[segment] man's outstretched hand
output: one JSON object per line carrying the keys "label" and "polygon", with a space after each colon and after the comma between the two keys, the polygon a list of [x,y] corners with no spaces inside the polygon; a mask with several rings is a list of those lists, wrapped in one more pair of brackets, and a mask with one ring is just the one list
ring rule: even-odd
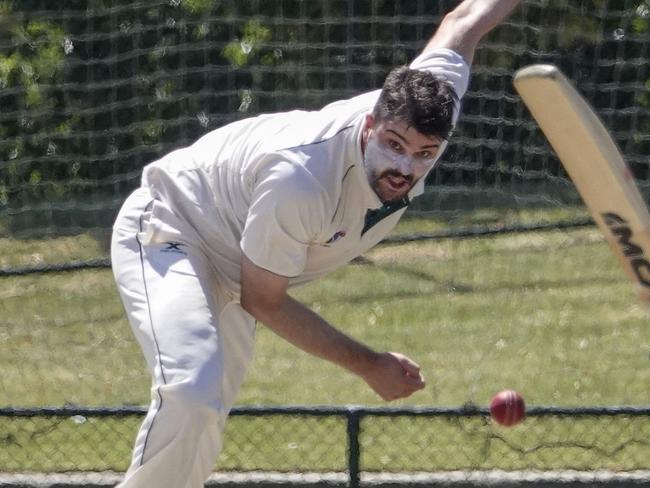
{"label": "man's outstretched hand", "polygon": [[371,388],[384,400],[389,401],[407,397],[419,390],[425,388],[425,381],[421,374],[419,365],[407,357],[401,354],[392,352],[379,353],[372,367],[361,376]]}

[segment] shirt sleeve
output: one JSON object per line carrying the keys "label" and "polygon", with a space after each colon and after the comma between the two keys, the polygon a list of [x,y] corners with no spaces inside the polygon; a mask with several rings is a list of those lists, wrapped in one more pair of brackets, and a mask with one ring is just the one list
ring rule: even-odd
{"label": "shirt sleeve", "polygon": [[240,243],[242,251],[255,265],[281,276],[290,277],[298,276],[304,269],[309,246],[320,232],[322,227],[324,208],[324,192],[311,175],[302,168],[286,163],[280,163],[262,171],[254,187],[251,204]]}
{"label": "shirt sleeve", "polygon": [[[470,69],[468,65],[461,55],[452,50],[444,48],[437,48],[425,51],[413,60],[410,66],[411,69],[424,70],[429,72],[444,79],[451,84],[459,100],[465,95],[468,87],[470,75]],[[456,108],[454,121],[458,118],[459,107]]]}

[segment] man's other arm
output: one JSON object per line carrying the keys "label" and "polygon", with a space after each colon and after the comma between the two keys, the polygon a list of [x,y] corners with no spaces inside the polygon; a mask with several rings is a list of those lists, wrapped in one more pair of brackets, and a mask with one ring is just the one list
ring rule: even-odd
{"label": "man's other arm", "polygon": [[406,397],[425,386],[417,364],[401,354],[387,352],[379,353],[339,331],[310,309],[288,295],[288,278],[280,276],[257,266],[243,255],[241,278],[242,283],[241,304],[246,311],[280,336],[294,345],[311,354],[334,363],[360,376],[377,393],[386,401]]}
{"label": "man's other arm", "polygon": [[445,48],[453,50],[464,58],[468,65],[472,64],[473,59],[476,48],[481,38],[504,20],[519,4],[521,0],[465,0],[457,7],[446,15],[434,35],[425,47],[424,51],[436,48]]}

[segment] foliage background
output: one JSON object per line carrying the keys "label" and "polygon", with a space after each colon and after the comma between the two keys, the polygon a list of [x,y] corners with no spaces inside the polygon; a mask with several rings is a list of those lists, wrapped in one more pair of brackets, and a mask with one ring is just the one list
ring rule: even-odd
{"label": "foliage background", "polygon": [[[445,13],[457,3],[449,0],[413,0],[398,2],[379,0],[140,0],[65,0],[58,2],[0,0],[0,233],[16,235],[73,233],[85,228],[108,228],[124,196],[138,184],[141,167],[172,149],[190,143],[205,132],[239,118],[263,112],[301,108],[316,109],[331,101],[379,87],[390,67],[413,60]],[[597,108],[624,151],[644,190],[650,179],[647,156],[650,152],[649,0],[526,0],[518,11],[483,43],[475,62],[473,79],[457,134],[441,168],[430,176],[430,193],[419,201],[416,211],[449,211],[457,208],[502,205],[562,205],[578,201],[573,188],[514,92],[510,80],[515,69],[534,62],[551,62],[560,66]]]}

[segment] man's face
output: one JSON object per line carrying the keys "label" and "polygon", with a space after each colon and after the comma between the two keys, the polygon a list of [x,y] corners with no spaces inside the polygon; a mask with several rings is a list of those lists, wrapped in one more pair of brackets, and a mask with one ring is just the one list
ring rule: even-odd
{"label": "man's face", "polygon": [[376,193],[383,202],[397,201],[405,197],[418,180],[429,172],[435,161],[436,156],[443,141],[435,136],[427,136],[420,133],[403,122],[398,120],[375,121],[371,114],[366,117],[366,125],[363,138],[364,164],[366,173],[371,186]]}

